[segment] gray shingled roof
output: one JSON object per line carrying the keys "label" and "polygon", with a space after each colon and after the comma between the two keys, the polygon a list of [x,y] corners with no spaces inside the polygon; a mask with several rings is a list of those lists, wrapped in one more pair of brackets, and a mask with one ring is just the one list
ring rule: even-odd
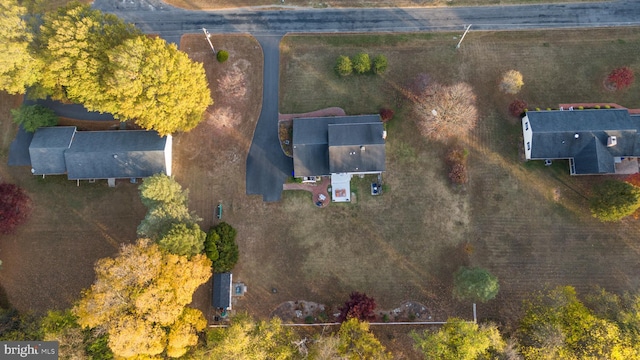
{"label": "gray shingled roof", "polygon": [[331,124],[328,126],[329,132],[329,169],[331,173],[370,172],[381,171],[385,171],[385,143],[382,137],[383,130],[383,126],[381,122],[375,123],[339,124]]}
{"label": "gray shingled roof", "polygon": [[231,309],[232,280],[232,273],[214,273],[213,277],[212,298],[212,303],[214,308]]}
{"label": "gray shingled roof", "polygon": [[[575,174],[598,174],[614,172],[614,157],[640,156],[640,139],[637,134],[640,127],[640,118],[629,116],[627,109],[601,109],[597,110],[551,111],[529,111],[527,115],[532,132],[531,151],[531,159],[574,159],[575,169]],[[610,136],[616,136],[617,145],[607,148],[607,141]]]}
{"label": "gray shingled roof", "polygon": [[160,172],[166,173],[165,152],[164,152],[168,137],[160,137],[156,131],[92,131],[88,132],[77,132],[71,147],[64,153],[68,176],[69,180],[86,179],[131,178],[147,177]]}
{"label": "gray shingled roof", "polygon": [[57,175],[66,173],[66,168],[64,154],[69,148],[76,132],[76,127],[43,127],[36,130],[33,136],[29,149],[32,171],[33,175]]}
{"label": "gray shingled roof", "polygon": [[[382,137],[382,126],[379,115],[346,116],[293,119],[293,146],[294,172],[295,176],[304,176],[327,175],[337,171],[333,171],[330,166],[331,162],[330,158],[331,154],[330,145],[335,144],[336,148],[333,156],[340,156],[336,161],[335,169],[352,169],[356,167],[366,167],[370,164],[381,162],[373,162],[371,156],[381,157],[383,166],[379,171],[384,171],[384,141]],[[360,146],[365,144],[365,152],[369,145],[379,145],[374,139],[373,132],[378,132],[382,147],[377,152],[373,149],[359,162],[345,162],[342,154],[348,154],[354,150],[349,150],[349,146],[355,146],[360,152]],[[354,125],[363,124],[359,127],[348,127],[341,130],[337,128],[330,137],[330,126],[343,125]]]}

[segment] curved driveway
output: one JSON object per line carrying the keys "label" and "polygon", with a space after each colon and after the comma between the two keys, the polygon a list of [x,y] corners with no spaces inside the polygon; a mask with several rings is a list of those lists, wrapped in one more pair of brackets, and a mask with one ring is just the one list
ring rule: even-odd
{"label": "curved driveway", "polygon": [[281,149],[278,134],[278,100],[279,78],[279,44],[282,36],[261,35],[256,37],[262,47],[264,55],[264,72],[263,101],[261,113],[257,123],[246,164],[246,194],[258,194],[263,195],[263,200],[271,202],[280,200],[284,182],[293,173],[293,164],[292,159],[286,156]]}
{"label": "curved driveway", "polygon": [[200,32],[204,26],[212,33],[249,33],[255,36],[263,47],[264,57],[263,105],[247,160],[246,184],[247,194],[262,194],[265,201],[277,201],[281,198],[282,185],[292,171],[292,161],[283,154],[280,148],[277,135],[279,63],[279,42],[282,36],[289,32],[305,33],[318,32],[401,32],[461,30],[465,24],[473,24],[472,30],[502,30],[626,26],[640,26],[640,0],[620,0],[604,2],[467,7],[419,8],[296,9],[258,10],[250,8],[214,11],[190,11],[173,8],[164,4],[159,0],[95,0],[93,7],[115,14],[148,33],[156,33],[168,41],[177,43],[183,34]]}

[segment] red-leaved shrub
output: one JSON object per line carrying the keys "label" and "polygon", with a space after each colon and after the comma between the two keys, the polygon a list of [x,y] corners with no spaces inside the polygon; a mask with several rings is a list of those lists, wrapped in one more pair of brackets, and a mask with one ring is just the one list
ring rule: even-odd
{"label": "red-leaved shrub", "polygon": [[512,116],[516,117],[520,117],[528,105],[525,100],[515,99],[509,106],[509,112]]}
{"label": "red-leaved shrub", "polygon": [[613,70],[607,77],[607,84],[617,89],[623,89],[629,87],[633,83],[634,79],[634,73],[630,68],[626,67],[622,67]]}
{"label": "red-leaved shrub", "polygon": [[19,225],[25,221],[29,215],[31,210],[31,203],[29,198],[23,190],[14,184],[2,183],[0,185],[0,232],[5,234],[10,233]]}
{"label": "red-leaved shrub", "polygon": [[369,321],[374,319],[375,317],[374,311],[376,307],[375,300],[364,293],[354,292],[350,294],[349,300],[345,302],[344,306],[338,309],[341,311],[339,318],[340,322],[353,318],[356,318],[362,321]]}
{"label": "red-leaved shrub", "polygon": [[449,172],[448,176],[451,181],[455,184],[463,184],[468,182],[467,167],[466,169],[468,152],[464,149],[459,148],[455,148],[450,150],[446,157],[446,162],[449,167]]}
{"label": "red-leaved shrub", "polygon": [[386,122],[392,119],[394,115],[394,111],[390,109],[386,108],[382,108],[379,113],[381,118],[382,122]]}

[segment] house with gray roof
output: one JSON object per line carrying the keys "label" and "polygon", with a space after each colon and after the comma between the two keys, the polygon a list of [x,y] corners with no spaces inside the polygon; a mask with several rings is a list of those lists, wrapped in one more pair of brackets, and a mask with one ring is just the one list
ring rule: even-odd
{"label": "house with gray roof", "polygon": [[293,120],[293,147],[294,177],[332,176],[332,197],[334,201],[350,201],[350,190],[349,183],[352,175],[379,174],[385,170],[386,153],[385,148],[385,132],[379,115],[370,115],[304,118],[297,118]]}
{"label": "house with gray roof", "polygon": [[172,136],[160,137],[156,131],[79,131],[74,127],[49,127],[37,129],[29,148],[32,171],[33,175],[55,175],[66,174],[70,180],[86,180],[107,179],[110,186],[115,186],[115,179],[126,179],[145,178],[157,173],[164,173],[171,176]]}
{"label": "house with gray roof", "polygon": [[529,111],[522,119],[525,159],[530,160],[544,160],[565,159],[569,161],[571,175],[624,174],[638,173],[638,158],[640,154],[640,116],[630,115],[628,109],[594,109],[592,110],[571,110]]}

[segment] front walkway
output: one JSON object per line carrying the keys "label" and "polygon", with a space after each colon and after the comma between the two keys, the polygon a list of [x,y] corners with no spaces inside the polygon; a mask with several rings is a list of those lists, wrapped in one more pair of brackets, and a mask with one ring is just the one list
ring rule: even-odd
{"label": "front walkway", "polygon": [[[285,183],[283,186],[283,190],[302,190],[307,191],[312,193],[312,199],[313,203],[320,202],[322,203],[321,207],[327,207],[331,201],[331,199],[328,193],[327,189],[331,182],[331,177],[325,175],[320,182],[312,183]],[[320,195],[324,195],[324,200],[320,200]]]}

